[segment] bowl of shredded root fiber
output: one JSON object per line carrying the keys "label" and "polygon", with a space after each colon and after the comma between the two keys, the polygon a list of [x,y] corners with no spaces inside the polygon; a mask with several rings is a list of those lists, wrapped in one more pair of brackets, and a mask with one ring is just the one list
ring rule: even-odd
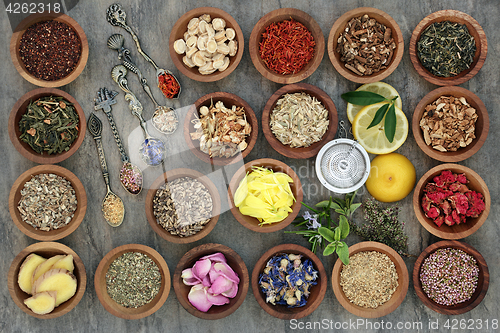
{"label": "bowl of shredded root fiber", "polygon": [[392,312],[401,304],[405,297],[408,289],[409,281],[408,271],[402,258],[395,250],[379,242],[362,242],[349,247],[349,264],[345,266],[340,259],[337,260],[332,272],[332,284],[335,295],[340,304],[351,313],[364,318],[376,318],[384,316]]}

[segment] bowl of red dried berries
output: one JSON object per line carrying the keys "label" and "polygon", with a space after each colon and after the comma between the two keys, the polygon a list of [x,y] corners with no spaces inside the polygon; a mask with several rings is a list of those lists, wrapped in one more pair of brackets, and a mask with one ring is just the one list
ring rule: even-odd
{"label": "bowl of red dried berries", "polygon": [[426,155],[437,160],[450,163],[462,161],[474,155],[483,145],[489,132],[489,117],[486,107],[479,97],[467,89],[456,86],[444,86],[436,89],[427,94],[417,105],[413,114],[412,125],[413,135],[418,145]]}
{"label": "bowl of red dried berries", "polygon": [[476,307],[485,297],[489,284],[489,271],[486,261],[478,251],[469,244],[458,241],[445,240],[432,244],[425,249],[416,260],[413,271],[413,284],[417,295],[427,307],[439,313],[449,315],[457,315],[465,313]]}
{"label": "bowl of red dried berries", "polygon": [[469,168],[458,164],[441,164],[431,169],[423,175],[416,185],[413,197],[413,207],[418,220],[425,229],[435,236],[445,239],[461,239],[471,235],[479,229],[486,220],[490,210],[491,202],[490,194],[485,182],[476,172]]}
{"label": "bowl of red dried berries", "polygon": [[345,78],[351,81],[364,84],[380,81],[387,77],[398,67],[404,52],[404,44],[402,32],[394,19],[382,10],[368,7],[360,7],[347,12],[338,19],[331,28],[327,44],[328,54],[331,61],[336,70]]}
{"label": "bowl of red dried berries", "polygon": [[32,14],[18,24],[11,38],[10,47],[11,57],[15,67],[21,76],[31,83],[43,87],[60,87],[73,81],[81,74],[87,62],[89,51],[86,35],[80,25],[73,19],[65,14],[44,12]]}
{"label": "bowl of red dried berries", "polygon": [[262,17],[255,25],[251,33],[249,41],[249,52],[255,68],[267,79],[282,84],[289,84],[301,81],[313,74],[323,59],[325,47],[325,42],[322,30],[319,25],[309,14],[294,8],[281,8],[272,11]]}

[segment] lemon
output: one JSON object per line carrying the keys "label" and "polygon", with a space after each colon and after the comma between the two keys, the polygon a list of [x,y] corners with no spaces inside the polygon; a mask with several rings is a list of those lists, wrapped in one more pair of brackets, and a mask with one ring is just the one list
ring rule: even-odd
{"label": "lemon", "polygon": [[403,155],[396,153],[379,155],[374,158],[371,163],[371,167],[369,176],[365,184],[368,191],[376,200],[384,202],[392,202],[401,200],[407,196],[412,190],[415,184],[416,178],[415,166]]}
{"label": "lemon", "polygon": [[354,138],[365,148],[367,152],[374,154],[386,154],[392,152],[401,146],[405,141],[407,137],[409,128],[408,121],[405,115],[399,107],[395,107],[396,121],[396,126],[395,135],[392,143],[387,139],[384,130],[385,116],[379,124],[368,129],[367,128],[372,121],[378,109],[385,104],[384,102],[366,106],[359,112],[354,119],[352,127]]}
{"label": "lemon", "polygon": [[[402,110],[402,103],[401,98],[395,88],[388,84],[384,82],[377,82],[365,84],[359,87],[356,91],[368,91],[379,94],[388,99],[391,99],[398,96],[394,104]],[[360,105],[356,105],[349,103],[347,105],[347,115],[350,122],[352,123],[356,115],[364,106]]]}

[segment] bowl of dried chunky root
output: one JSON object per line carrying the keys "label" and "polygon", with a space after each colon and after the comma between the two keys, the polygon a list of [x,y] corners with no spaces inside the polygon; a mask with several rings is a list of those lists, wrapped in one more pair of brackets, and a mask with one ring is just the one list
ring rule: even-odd
{"label": "bowl of dried chunky root", "polygon": [[104,256],[97,267],[94,278],[94,287],[100,302],[107,311],[115,316],[125,319],[140,319],[152,314],[162,307],[168,296],[171,284],[169,268],[163,257],[155,250],[147,246],[139,244],[126,244],[113,249]]}
{"label": "bowl of dried chunky root", "polygon": [[209,234],[215,226],[218,220],[221,209],[221,200],[215,184],[206,176],[195,170],[182,168],[178,168],[169,171],[159,176],[152,184],[146,196],[146,216],[151,227],[158,235],[170,242],[183,244],[197,241]]}
{"label": "bowl of dried chunky root", "polygon": [[396,251],[386,245],[376,242],[362,242],[349,247],[349,262],[346,266],[339,258],[335,263],[332,273],[332,283],[334,294],[341,305],[351,313],[364,318],[376,318],[384,316],[392,312],[401,304],[405,297],[408,289],[409,281],[408,271],[402,258]]}
{"label": "bowl of dried chunky root", "polygon": [[232,214],[244,227],[257,232],[267,233],[283,229],[291,223],[297,215],[300,209],[300,203],[303,198],[302,185],[296,173],[287,165],[277,160],[264,158],[249,162],[236,171],[230,182],[228,190],[228,200]]}
{"label": "bowl of dried chunky root", "polygon": [[311,314],[321,303],[326,293],[328,281],[324,267],[318,257],[308,249],[296,244],[283,244],[271,248],[262,255],[255,265],[252,274],[252,287],[255,298],[261,307],[272,316],[285,320],[298,319]]}
{"label": "bowl of dried chunky root", "polygon": [[430,157],[443,162],[458,162],[466,159],[478,152],[486,140],[489,130],[489,117],[486,107],[479,97],[465,88],[454,86],[446,86],[435,89],[424,96],[414,110],[412,122],[412,132],[417,143],[424,153]]}
{"label": "bowl of dried chunky root", "polygon": [[219,80],[229,75],[238,65],[242,58],[244,46],[244,38],[241,29],[233,17],[223,10],[212,7],[200,7],[187,12],[178,19],[171,31],[169,42],[170,55],[176,67],[185,75],[194,80],[204,82],[211,82]]}
{"label": "bowl of dried chunky root", "polygon": [[86,274],[84,264],[78,255],[70,248],[62,244],[54,242],[40,242],[28,246],[15,257],[8,272],[8,288],[13,300],[24,312],[41,319],[49,319],[59,317],[71,311],[79,302],[82,298],[86,287]]}
{"label": "bowl of dried chunky root", "polygon": [[43,241],[51,241],[60,239],[69,235],[79,227],[85,215],[87,206],[87,196],[82,183],[72,172],[58,165],[39,165],[28,170],[19,176],[14,183],[9,194],[9,211],[14,224],[26,235],[32,238]]}
{"label": "bowl of dried chunky root", "polygon": [[262,130],[269,144],[279,153],[290,158],[303,159],[315,156],[323,146],[334,138],[337,130],[338,117],[336,108],[330,97],[322,90],[312,85],[304,83],[297,83],[284,86],[278,90],[270,97],[265,106],[262,115]]}
{"label": "bowl of dried chunky root", "polygon": [[184,127],[184,137],[190,149],[198,158],[207,163],[218,165],[227,165],[240,161],[248,155],[255,145],[258,134],[258,121],[254,112],[247,102],[238,96],[230,93],[222,92],[216,92],[202,96],[192,105],[186,115]]}

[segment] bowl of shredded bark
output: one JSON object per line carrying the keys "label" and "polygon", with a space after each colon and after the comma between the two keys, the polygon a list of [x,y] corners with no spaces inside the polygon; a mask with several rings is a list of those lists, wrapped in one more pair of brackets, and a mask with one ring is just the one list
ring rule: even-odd
{"label": "bowl of shredded bark", "polygon": [[83,142],[86,130],[86,119],[83,110],[75,98],[63,91],[55,88],[38,88],[25,94],[16,102],[11,111],[8,122],[8,129],[10,140],[18,152],[26,158],[36,163],[43,164],[53,164],[62,162],[74,154],[79,148]]}
{"label": "bowl of shredded bark", "polygon": [[432,234],[443,239],[451,239],[455,240],[464,238],[473,234],[483,225],[487,218],[491,207],[491,197],[487,186],[483,179],[472,169],[458,164],[447,163],[436,166],[425,173],[416,184],[413,196],[413,204],[415,215],[422,226]]}
{"label": "bowl of shredded bark", "polygon": [[21,76],[31,83],[43,87],[58,87],[68,84],[77,78],[85,67],[88,57],[89,50],[86,36],[80,25],[72,18],[64,14],[54,12],[50,13],[45,12],[30,15],[18,24],[11,38],[10,48],[11,57],[15,67]]}
{"label": "bowl of shredded bark", "polygon": [[416,260],[413,272],[413,282],[416,294],[427,307],[439,313],[449,315],[457,315],[465,313],[476,307],[483,299],[488,289],[489,283],[489,271],[486,262],[481,254],[469,244],[458,241],[451,241],[447,240],[432,244],[425,249]]}
{"label": "bowl of shredded bark", "polygon": [[487,41],[485,33],[480,25],[474,18],[467,14],[456,10],[441,10],[426,16],[415,28],[411,36],[409,47],[410,59],[417,73],[430,83],[442,86],[463,84],[477,74],[484,64],[487,53]]}
{"label": "bowl of shredded bark", "polygon": [[443,162],[453,163],[467,159],[479,151],[486,139],[489,131],[489,117],[485,105],[477,95],[464,88],[456,86],[446,86],[435,89],[424,96],[415,108],[412,120],[412,131],[416,142],[423,152],[430,157]]}
{"label": "bowl of shredded bark", "polygon": [[334,294],[342,306],[351,313],[364,318],[376,318],[384,316],[392,312],[401,304],[405,297],[408,289],[409,281],[408,271],[402,258],[396,251],[384,244],[372,241],[357,243],[349,248],[349,264],[345,265],[339,258],[336,262],[332,272],[332,283]]}
{"label": "bowl of shredded bark", "polygon": [[262,113],[262,130],[269,144],[278,152],[287,157],[298,159],[303,159],[315,156],[327,142],[333,140],[337,131],[338,117],[334,103],[327,93],[315,86],[305,83],[296,83],[281,87],[268,100]]}
{"label": "bowl of shredded bark", "polygon": [[155,250],[147,246],[139,244],[126,244],[113,249],[104,256],[97,268],[94,279],[95,290],[100,302],[107,311],[120,318],[127,319],[140,319],[152,314],[162,307],[168,296],[171,284],[170,274],[167,264],[162,256]]}
{"label": "bowl of shredded bark", "polygon": [[380,81],[387,77],[398,67],[404,52],[404,44],[402,32],[394,19],[386,13],[376,8],[362,7],[351,10],[345,13],[335,22],[330,31],[327,46],[329,58],[337,71],[345,78],[351,81],[364,84]]}
{"label": "bowl of shredded bark", "polygon": [[216,186],[208,177],[195,170],[183,168],[179,168],[168,171],[157,178],[152,184],[146,196],[146,215],[151,228],[160,236],[169,242],[185,244],[200,240],[211,232],[217,223],[221,209],[221,199]]}
{"label": "bowl of shredded bark", "polygon": [[87,196],[82,183],[72,172],[58,165],[39,165],[28,170],[18,177],[12,186],[9,197],[9,209],[12,220],[19,230],[29,237],[42,241],[54,241],[68,236],[79,227],[85,215],[87,206]]}

